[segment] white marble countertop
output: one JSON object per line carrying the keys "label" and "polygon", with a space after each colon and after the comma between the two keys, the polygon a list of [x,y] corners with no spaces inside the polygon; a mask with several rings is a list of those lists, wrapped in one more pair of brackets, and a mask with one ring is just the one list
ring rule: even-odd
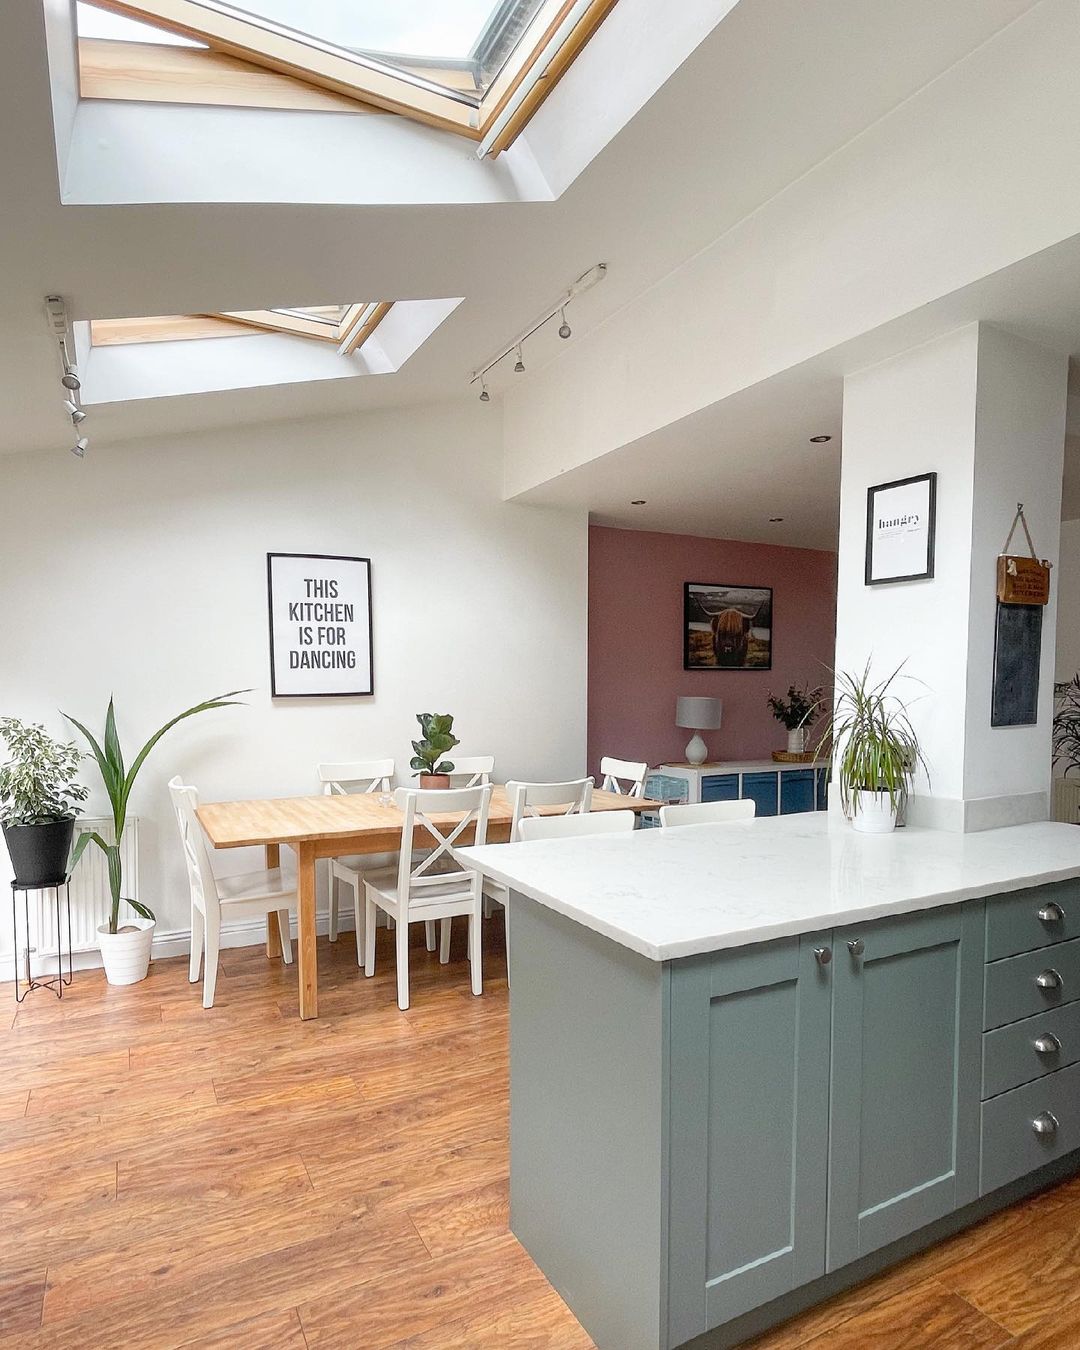
{"label": "white marble countertop", "polygon": [[660,961],[899,914],[1080,876],[1080,827],[1048,822],[963,834],[910,827],[880,836],[859,834],[837,813],[816,812],[729,823],[646,830],[625,834],[466,848],[459,852],[489,876],[648,958]]}

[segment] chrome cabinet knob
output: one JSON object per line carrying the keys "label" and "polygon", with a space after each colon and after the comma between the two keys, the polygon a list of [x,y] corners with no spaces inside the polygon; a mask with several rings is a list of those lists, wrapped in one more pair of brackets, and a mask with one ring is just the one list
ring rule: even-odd
{"label": "chrome cabinet knob", "polygon": [[1036,1135],[1042,1137],[1052,1137],[1057,1131],[1059,1123],[1055,1115],[1051,1112],[1040,1112],[1031,1122],[1031,1127]]}
{"label": "chrome cabinet knob", "polygon": [[851,955],[856,958],[860,957],[864,954],[865,948],[864,940],[860,938],[848,941],[847,946]]}
{"label": "chrome cabinet knob", "polygon": [[1034,1049],[1041,1055],[1050,1055],[1061,1051],[1061,1042],[1054,1033],[1045,1033],[1036,1037],[1033,1042]]}
{"label": "chrome cabinet knob", "polygon": [[1062,987],[1063,981],[1061,976],[1058,971],[1052,968],[1047,968],[1036,977],[1035,982],[1038,987],[1043,990],[1056,990]]}
{"label": "chrome cabinet knob", "polygon": [[832,961],[832,951],[830,947],[826,946],[814,948],[814,954],[817,961],[820,966],[826,966]]}
{"label": "chrome cabinet knob", "polygon": [[1049,902],[1038,909],[1038,919],[1047,924],[1059,924],[1064,920],[1065,916],[1063,909],[1055,902]]}

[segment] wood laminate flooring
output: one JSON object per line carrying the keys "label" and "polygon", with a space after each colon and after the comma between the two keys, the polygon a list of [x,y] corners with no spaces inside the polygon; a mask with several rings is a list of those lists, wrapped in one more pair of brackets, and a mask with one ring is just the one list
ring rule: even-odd
{"label": "wood laminate flooring", "polygon": [[[417,946],[412,949],[412,1007],[404,1015],[395,1008],[393,953],[380,929],[378,974],[368,982],[357,968],[351,933],[332,945],[320,939],[320,1019],[299,1020],[295,974],[254,947],[223,951],[215,1008],[203,1011],[200,985],[188,985],[186,959],[155,962],[146,983],[110,989],[99,971],[78,972],[63,1001],[38,991],[16,1013],[10,985],[0,986],[0,1347],[235,1347],[242,1350],[588,1350],[593,1344],[508,1230],[507,1061],[508,1002],[497,919],[487,926],[484,997],[470,996],[461,924],[448,968]],[[1013,1208],[758,1339],[753,1350],[992,1350],[1065,1350],[1080,1346],[1080,1179]]]}

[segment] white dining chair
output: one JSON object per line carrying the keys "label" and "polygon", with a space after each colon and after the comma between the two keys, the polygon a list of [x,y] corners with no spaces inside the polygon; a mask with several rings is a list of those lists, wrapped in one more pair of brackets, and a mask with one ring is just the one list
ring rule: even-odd
{"label": "white dining chair", "polygon": [[662,827],[666,828],[696,824],[728,822],[756,817],[756,803],[751,798],[688,804],[672,804],[661,806],[659,814]]}
{"label": "white dining chair", "polygon": [[637,798],[643,798],[648,768],[648,764],[622,760],[611,757],[602,757],[600,764],[602,779],[601,790]]}
{"label": "white dining chair", "polygon": [[[396,862],[396,854],[351,855],[328,859],[329,940],[336,943],[339,932],[339,882],[352,888],[358,965],[362,965],[363,931],[362,878],[365,871],[391,866]],[[317,773],[325,795],[336,795],[390,793],[396,763],[390,758],[363,761],[318,764]]]}
{"label": "white dining chair", "polygon": [[449,775],[453,789],[489,785],[494,769],[494,756],[472,756],[458,757],[451,754],[448,758],[455,768]]}
{"label": "white dining chair", "polygon": [[[538,808],[547,807],[557,819],[589,812],[594,784],[594,779],[588,778],[551,783],[511,781],[506,784],[506,793],[512,812],[509,842],[517,842],[521,823],[540,814]],[[509,983],[510,931],[509,888],[491,878],[485,878],[483,888],[485,917],[490,918],[492,901],[503,907],[507,977]]]}
{"label": "white dining chair", "polygon": [[614,810],[610,811],[596,811],[568,816],[522,818],[519,824],[518,833],[519,842],[633,832],[637,818],[632,810]]}
{"label": "white dining chair", "polygon": [[217,878],[212,868],[204,834],[195,814],[199,799],[196,789],[175,776],[168,785],[179,829],[188,876],[191,905],[191,949],[188,982],[198,982],[205,947],[205,962],[203,974],[203,1007],[209,1009],[214,1003],[222,918],[264,918],[270,913],[276,913],[280,932],[283,962],[292,964],[290,913],[298,908],[296,886],[288,882],[279,868]]}
{"label": "white dining chair", "polygon": [[[398,867],[365,875],[365,976],[375,975],[375,917],[378,909],[395,919],[395,936],[398,1009],[409,1008],[408,932],[410,923],[440,921],[440,964],[449,962],[450,921],[456,914],[469,918],[468,942],[472,994],[482,995],[481,917],[482,875],[463,863],[454,846],[473,822],[476,830],[468,842],[485,845],[492,789],[490,785],[463,789],[435,790],[397,789],[393,799],[404,815]],[[429,836],[423,849],[413,851],[414,833],[420,827]]]}

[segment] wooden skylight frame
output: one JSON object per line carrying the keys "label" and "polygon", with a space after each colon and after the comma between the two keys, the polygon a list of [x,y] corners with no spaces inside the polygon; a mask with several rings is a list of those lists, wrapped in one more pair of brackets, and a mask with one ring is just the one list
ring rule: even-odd
{"label": "wooden skylight frame", "polygon": [[340,111],[344,99],[358,111],[372,108],[395,113],[482,144],[483,152],[494,156],[511,145],[613,7],[617,0],[544,0],[496,78],[482,94],[468,88],[457,66],[396,66],[298,32],[261,17],[241,13],[220,0],[90,0],[96,7],[205,43],[209,50],[89,39],[79,41],[81,93],[83,97],[301,108],[324,106],[313,90]]}
{"label": "wooden skylight frame", "polygon": [[377,328],[392,307],[392,302],[351,303],[338,321],[315,318],[311,312],[280,309],[91,320],[91,345],[96,347],[254,335],[258,332],[277,332],[335,345],[341,355],[348,355],[360,349]]}

